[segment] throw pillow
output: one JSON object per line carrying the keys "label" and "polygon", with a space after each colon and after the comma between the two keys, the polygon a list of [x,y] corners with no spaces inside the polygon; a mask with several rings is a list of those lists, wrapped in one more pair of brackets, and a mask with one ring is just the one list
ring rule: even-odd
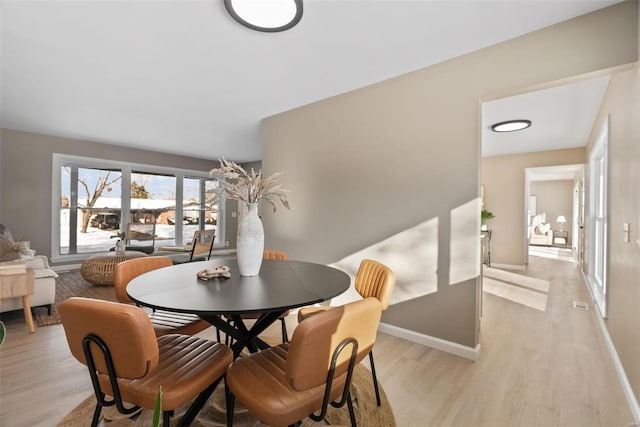
{"label": "throw pillow", "polygon": [[551,227],[551,224],[549,223],[545,223],[547,224],[540,224],[538,227],[541,235],[542,234],[547,234]]}
{"label": "throw pillow", "polygon": [[30,241],[22,241],[14,242],[12,238],[8,238],[5,236],[0,236],[0,261],[11,261],[20,259],[24,259],[33,258],[35,252],[30,249]]}

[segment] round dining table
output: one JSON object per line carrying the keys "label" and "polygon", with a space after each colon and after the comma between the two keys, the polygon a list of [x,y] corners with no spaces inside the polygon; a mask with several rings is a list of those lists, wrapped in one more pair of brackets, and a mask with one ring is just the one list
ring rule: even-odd
{"label": "round dining table", "polygon": [[[264,260],[257,276],[240,276],[236,258],[229,257],[215,257],[210,260],[170,266],[145,273],[133,279],[127,286],[127,294],[137,304],[154,309],[176,312],[196,314],[235,340],[231,346],[236,358],[246,346],[250,353],[269,346],[258,336],[280,317],[287,310],[323,302],[335,297],[346,291],[350,285],[350,277],[345,272],[326,265],[294,260]],[[231,277],[202,280],[197,277],[197,273],[204,269],[212,270],[221,265],[229,266]],[[260,317],[248,328],[240,315],[257,313]],[[233,321],[228,323],[222,316]]]}

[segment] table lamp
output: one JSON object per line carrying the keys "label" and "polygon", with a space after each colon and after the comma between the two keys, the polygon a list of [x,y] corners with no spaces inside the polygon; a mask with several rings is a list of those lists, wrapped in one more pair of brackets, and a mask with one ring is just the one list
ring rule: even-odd
{"label": "table lamp", "polygon": [[559,229],[560,231],[564,231],[563,228],[565,223],[567,222],[565,217],[563,215],[559,215],[556,220],[556,221],[559,225]]}

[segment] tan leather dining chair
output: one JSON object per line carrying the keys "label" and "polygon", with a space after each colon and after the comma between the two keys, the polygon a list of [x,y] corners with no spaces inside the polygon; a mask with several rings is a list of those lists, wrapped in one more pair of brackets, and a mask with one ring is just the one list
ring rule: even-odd
{"label": "tan leather dining chair", "polygon": [[[288,256],[286,252],[274,250],[263,250],[263,259],[268,260],[288,260]],[[285,318],[289,315],[290,311],[288,310],[278,317],[281,323],[282,342],[288,342],[288,332],[286,326]],[[243,319],[257,319],[261,314],[244,314],[240,316]]]}
{"label": "tan leather dining chair", "polygon": [[319,421],[324,418],[329,404],[336,407],[348,405],[352,426],[357,426],[349,389],[354,367],[367,355],[374,344],[382,306],[376,298],[367,298],[311,316],[295,329],[291,341],[238,359],[229,367],[226,378],[228,394],[227,425],[232,426],[233,409],[236,398],[260,421],[271,426],[283,426],[292,425],[307,417]]}
{"label": "tan leather dining chair", "polygon": [[[379,262],[365,258],[361,263],[355,279],[355,288],[360,295],[364,298],[373,297],[379,300],[382,306],[382,311],[388,308],[390,299],[395,285],[395,274],[391,269]],[[298,315],[298,321],[301,322],[313,315],[319,312],[334,309],[334,307],[310,307],[299,310]],[[369,354],[372,376],[376,397],[377,405],[381,406],[380,396],[372,349]]]}
{"label": "tan leather dining chair", "polygon": [[[117,264],[114,269],[114,285],[116,298],[120,303],[134,304],[127,294],[126,288],[130,281],[141,274],[161,268],[172,266],[173,262],[169,257],[161,256],[155,257],[144,257],[128,260]],[[194,335],[211,326],[209,323],[201,319],[196,315],[184,313],[177,313],[159,310],[156,310],[148,314],[157,336],[173,333],[189,335]],[[220,341],[219,332],[218,333],[218,341]]]}
{"label": "tan leather dining chair", "polygon": [[158,391],[162,388],[163,425],[169,426],[173,410],[189,402],[193,402],[178,425],[189,425],[221,380],[233,358],[233,353],[227,346],[204,339],[185,335],[171,334],[157,337],[146,313],[140,308],[130,305],[106,301],[75,297],[66,300],[60,304],[59,311],[69,347],[73,356],[88,367],[97,401],[91,427],[98,425],[102,408],[115,405],[120,413],[131,414],[141,407],[154,410]]}
{"label": "tan leather dining chair", "polygon": [[263,259],[268,260],[288,260],[288,256],[286,252],[274,250],[264,250],[263,253]]}

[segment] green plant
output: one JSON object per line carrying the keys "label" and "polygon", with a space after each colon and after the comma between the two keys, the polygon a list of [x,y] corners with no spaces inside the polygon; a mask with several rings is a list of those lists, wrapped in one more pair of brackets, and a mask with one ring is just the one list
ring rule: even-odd
{"label": "green plant", "polygon": [[495,218],[495,215],[491,212],[485,209],[484,208],[481,212],[481,218],[482,222]]}
{"label": "green plant", "polygon": [[160,425],[160,420],[162,412],[162,389],[161,386],[158,392],[155,405],[153,417],[153,427],[159,427]]}

